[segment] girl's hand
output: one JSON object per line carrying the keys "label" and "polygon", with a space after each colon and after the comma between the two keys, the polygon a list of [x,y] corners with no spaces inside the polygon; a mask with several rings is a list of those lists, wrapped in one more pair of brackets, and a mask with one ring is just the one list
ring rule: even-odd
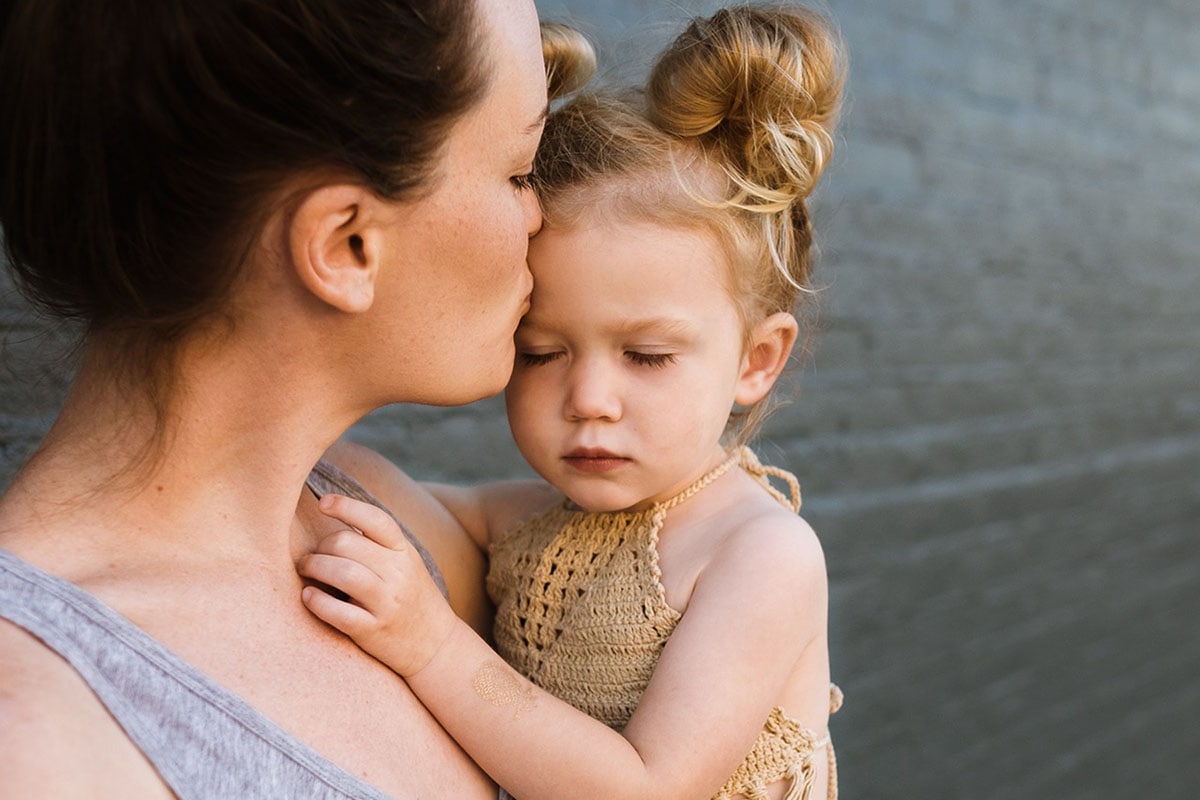
{"label": "girl's hand", "polygon": [[319,502],[320,511],[352,527],[322,538],[315,552],[301,557],[296,566],[301,575],[349,595],[349,600],[344,601],[315,586],[306,586],[301,593],[304,604],[315,616],[353,638],[358,645],[402,676],[412,676],[430,662],[451,633],[456,618],[433,581],[422,560],[393,519],[384,510],[372,505],[339,495],[325,495]]}

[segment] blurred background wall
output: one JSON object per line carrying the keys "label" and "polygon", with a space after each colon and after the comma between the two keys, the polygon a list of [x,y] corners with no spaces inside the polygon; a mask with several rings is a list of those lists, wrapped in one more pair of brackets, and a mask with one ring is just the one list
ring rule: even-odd
{"label": "blurred background wall", "polygon": [[[823,537],[831,576],[833,669],[848,701],[833,721],[845,798],[1192,798],[1200,796],[1200,557],[1200,97],[1200,5],[1193,0],[1010,0],[827,0],[848,42],[852,65],[841,147],[814,204],[821,247],[822,311],[813,356],[796,364],[784,388],[794,401],[771,420],[760,448],[766,458],[798,472],[805,489],[805,514]],[[507,437],[500,405],[494,400],[459,409],[384,408],[350,432],[426,478],[465,480],[526,473]],[[68,337],[34,316],[0,283],[0,488],[35,444],[54,412],[70,368],[61,346]],[[604,80],[639,79],[649,58],[691,15],[710,12],[720,3],[695,1],[539,0],[543,18],[574,22],[598,42]]]}

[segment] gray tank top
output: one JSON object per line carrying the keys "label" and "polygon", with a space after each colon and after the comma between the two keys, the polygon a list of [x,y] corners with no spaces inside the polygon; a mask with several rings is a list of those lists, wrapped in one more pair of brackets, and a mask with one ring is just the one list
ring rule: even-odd
{"label": "gray tank top", "polygon": [[[212,681],[92,595],[0,549],[0,616],[31,633],[73,666],[180,800],[246,799],[279,800],[287,798],[385,800],[387,795],[342,769],[288,733],[231,692]],[[363,489],[330,465],[320,464],[308,481],[316,495],[334,491],[370,499]]]}

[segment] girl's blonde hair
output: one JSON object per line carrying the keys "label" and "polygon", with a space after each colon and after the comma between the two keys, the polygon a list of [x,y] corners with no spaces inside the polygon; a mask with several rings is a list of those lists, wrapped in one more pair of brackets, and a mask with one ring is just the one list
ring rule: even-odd
{"label": "girl's blonde hair", "polygon": [[541,42],[547,80],[548,95],[551,100],[560,98],[581,88],[595,74],[596,64],[595,52],[590,42],[582,33],[566,25],[542,21],[540,25]]}
{"label": "girl's blonde hair", "polygon": [[[602,215],[697,229],[715,237],[729,261],[730,292],[739,308],[747,335],[753,324],[775,312],[794,312],[802,294],[811,292],[813,236],[806,202],[831,158],[846,69],[840,36],[827,18],[802,6],[753,6],[726,8],[707,18],[694,20],[657,60],[644,91],[632,93],[591,93],[577,96],[550,115],[534,169],[547,226],[568,226],[586,217]],[[766,413],[765,402],[739,415],[738,440],[748,438]]]}

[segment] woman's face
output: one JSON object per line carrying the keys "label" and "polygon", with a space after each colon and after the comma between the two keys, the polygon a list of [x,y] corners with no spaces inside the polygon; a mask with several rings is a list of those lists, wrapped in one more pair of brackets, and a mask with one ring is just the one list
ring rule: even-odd
{"label": "woman's face", "polygon": [[507,382],[514,359],[513,333],[527,307],[533,281],[526,262],[529,238],[542,224],[537,198],[525,183],[541,134],[548,100],[536,10],[531,0],[476,0],[487,54],[489,82],[482,100],[456,124],[447,140],[429,193],[398,205],[376,296],[375,319],[388,328],[379,337],[394,349],[387,357],[393,386],[402,394],[387,399],[445,405],[464,403],[499,392]]}

